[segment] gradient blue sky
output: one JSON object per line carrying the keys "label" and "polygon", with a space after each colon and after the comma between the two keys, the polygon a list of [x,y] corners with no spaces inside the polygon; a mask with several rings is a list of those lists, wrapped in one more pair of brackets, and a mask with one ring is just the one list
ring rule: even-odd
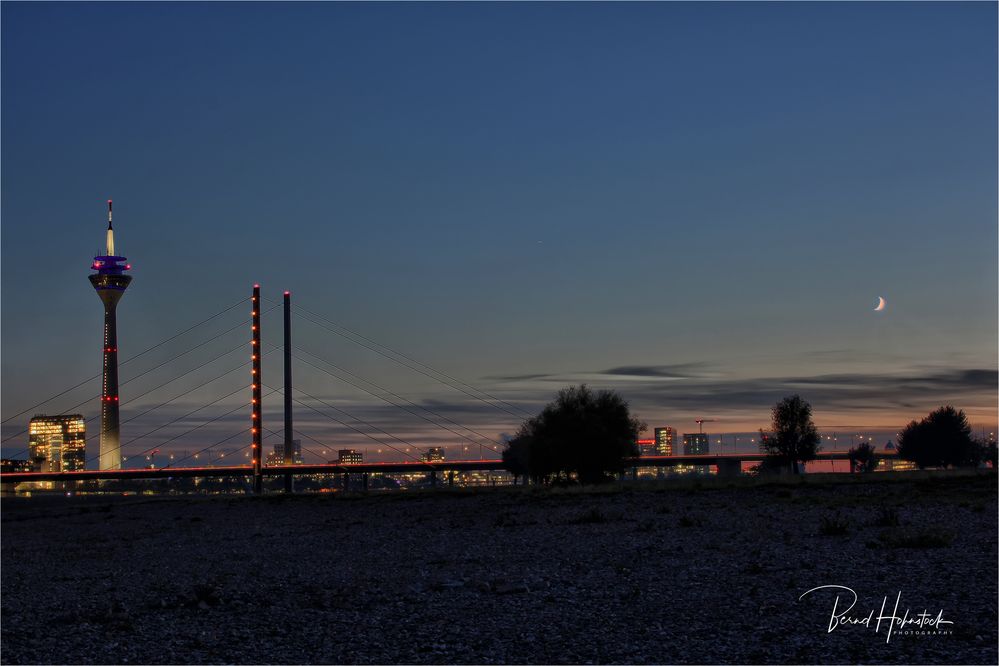
{"label": "gradient blue sky", "polygon": [[[134,263],[134,280],[119,309],[120,350],[124,358],[246,296],[254,281],[273,299],[289,288],[302,305],[532,412],[562,386],[580,381],[621,391],[644,421],[695,431],[694,417],[715,418],[714,432],[750,431],[766,423],[774,400],[795,391],[812,401],[820,427],[896,427],[946,401],[967,410],[975,423],[995,427],[997,392],[997,20],[995,3],[530,4],[8,3],[2,4],[2,385],[4,418],[100,371],[101,308],[85,275],[103,238],[105,198],[115,198],[118,248]],[[296,342],[369,380],[491,436],[516,430],[517,420],[300,320]],[[301,387],[417,444],[462,440],[306,367],[295,367]],[[238,372],[124,427],[152,427],[239,387],[247,379]],[[359,435],[302,413],[301,428],[332,447],[363,442]],[[171,366],[177,375],[246,338],[239,329]],[[191,448],[247,424],[223,420],[169,446]],[[123,419],[183,391],[183,380],[123,406]],[[122,389],[123,401],[174,376],[166,368]],[[96,383],[37,411],[62,412],[99,390]],[[186,378],[191,386],[240,361],[238,353]],[[233,311],[213,331],[237,324],[245,313]],[[25,427],[27,415],[4,427],[5,438]],[[281,367],[269,359],[264,372],[276,381]],[[4,444],[5,455],[24,447],[21,437]],[[885,313],[872,312],[878,295],[889,302]]]}

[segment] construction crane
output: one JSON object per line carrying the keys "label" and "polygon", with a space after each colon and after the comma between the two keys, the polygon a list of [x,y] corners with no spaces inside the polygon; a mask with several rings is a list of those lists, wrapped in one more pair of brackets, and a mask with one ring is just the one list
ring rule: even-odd
{"label": "construction crane", "polygon": [[703,423],[708,422],[715,422],[715,420],[713,419],[695,419],[695,422],[698,424],[699,428],[699,433],[703,435]]}

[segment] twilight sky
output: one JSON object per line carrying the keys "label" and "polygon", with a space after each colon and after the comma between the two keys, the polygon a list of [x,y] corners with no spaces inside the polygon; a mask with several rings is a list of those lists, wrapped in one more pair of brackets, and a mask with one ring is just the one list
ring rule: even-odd
{"label": "twilight sky", "polygon": [[[966,409],[976,425],[995,429],[997,392],[997,18],[995,3],[531,4],[4,3],[2,7],[2,412],[5,419],[100,371],[101,305],[85,276],[103,238],[106,198],[115,199],[116,245],[132,262],[134,279],[119,308],[119,345],[123,359],[239,301],[257,281],[271,300],[290,288],[296,303],[532,413],[567,383],[618,389],[647,424],[696,431],[695,417],[711,418],[710,432],[749,432],[767,423],[773,402],[794,391],[811,401],[822,432],[891,431],[945,402]],[[124,442],[246,385],[248,323],[121,388]],[[417,404],[491,438],[517,430],[519,420],[298,318],[295,345]],[[396,442],[356,421],[355,427],[393,445],[471,444],[458,436],[299,362],[295,381],[304,391],[400,438]],[[126,455],[163,442],[167,451],[197,450],[249,425],[243,411],[167,441],[249,399],[248,389],[125,447]],[[249,308],[240,307],[121,369],[123,381],[247,319]],[[375,443],[300,406],[295,419],[311,449]],[[97,380],[34,411],[66,412],[99,392]],[[4,425],[4,456],[25,449],[27,413]],[[264,317],[265,344],[280,344],[278,311]],[[280,386],[279,353],[266,357],[265,384]],[[280,432],[279,394],[270,397],[265,424]],[[234,348],[234,352],[157,390],[159,385]],[[199,390],[194,387],[243,363],[243,367]],[[872,311],[879,295],[888,299],[885,312]],[[98,401],[77,408],[94,417]]]}

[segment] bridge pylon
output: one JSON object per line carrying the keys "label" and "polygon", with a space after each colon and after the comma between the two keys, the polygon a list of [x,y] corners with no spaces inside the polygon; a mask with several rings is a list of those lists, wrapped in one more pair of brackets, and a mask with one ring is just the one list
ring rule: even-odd
{"label": "bridge pylon", "polygon": [[252,291],[251,330],[251,348],[251,425],[252,447],[253,493],[258,495],[262,493],[262,395],[261,359],[262,354],[261,335],[261,313],[260,288],[259,284],[255,284]]}

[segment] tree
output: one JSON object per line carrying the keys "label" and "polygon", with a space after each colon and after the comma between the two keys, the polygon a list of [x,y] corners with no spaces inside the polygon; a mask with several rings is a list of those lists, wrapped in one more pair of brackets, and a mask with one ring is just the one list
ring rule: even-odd
{"label": "tree", "polygon": [[920,421],[912,421],[902,431],[898,440],[898,456],[902,459],[911,461],[921,469],[929,467],[965,466],[978,464],[979,450],[971,436],[971,427],[964,412],[948,405],[932,412]]}
{"label": "tree", "polygon": [[646,425],[631,417],[627,403],[614,391],[593,391],[584,385],[562,389],[539,415],[525,421],[504,452],[503,458],[508,470],[515,475],[527,474],[536,482],[568,481],[574,473],[579,483],[597,483],[605,481],[624,471],[624,458],[639,455],[636,440]]}
{"label": "tree", "polygon": [[868,472],[872,471],[876,468],[877,462],[875,455],[875,448],[869,443],[863,442],[856,447],[849,450],[849,458],[854,469],[859,472]]}
{"label": "tree", "polygon": [[761,445],[773,462],[782,466],[791,468],[794,473],[798,473],[800,465],[815,458],[819,450],[819,436],[811,416],[812,412],[810,404],[797,395],[792,395],[781,400],[772,409],[772,433],[760,430]]}
{"label": "tree", "polygon": [[531,439],[528,437],[518,437],[511,438],[507,443],[507,448],[502,451],[502,459],[505,467],[514,477],[514,484],[521,476],[528,477],[530,472],[530,457]]}

